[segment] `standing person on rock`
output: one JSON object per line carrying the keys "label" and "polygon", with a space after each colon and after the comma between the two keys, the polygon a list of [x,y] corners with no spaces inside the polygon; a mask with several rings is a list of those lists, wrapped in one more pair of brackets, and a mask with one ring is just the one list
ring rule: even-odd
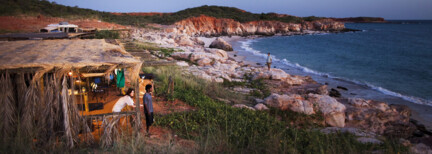
{"label": "standing person on rock", "polygon": [[272,60],[271,55],[270,57],[270,53],[268,53],[267,62],[266,63],[268,67],[269,72],[270,71]]}
{"label": "standing person on rock", "polygon": [[150,135],[149,131],[150,127],[154,121],[153,114],[153,108],[151,92],[154,90],[152,90],[152,86],[153,85],[149,84],[145,86],[145,88],[146,92],[143,98],[144,110],[145,115],[146,119],[146,126],[147,135],[150,136]]}

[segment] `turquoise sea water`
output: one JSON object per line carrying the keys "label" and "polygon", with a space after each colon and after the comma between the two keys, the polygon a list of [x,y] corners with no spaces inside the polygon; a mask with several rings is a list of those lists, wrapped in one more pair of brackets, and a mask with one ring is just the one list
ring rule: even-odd
{"label": "turquoise sea water", "polygon": [[306,74],[311,74],[318,77],[327,78],[322,82],[328,82],[325,80],[342,80],[369,88],[383,94],[401,98],[414,103],[432,105],[432,21],[391,21],[391,23],[348,23],[344,25],[348,28],[362,30],[357,32],[287,36],[279,36],[260,38],[238,42],[238,49],[253,54],[258,57],[265,58],[268,51],[274,56],[275,66],[281,68],[292,71],[293,69]]}

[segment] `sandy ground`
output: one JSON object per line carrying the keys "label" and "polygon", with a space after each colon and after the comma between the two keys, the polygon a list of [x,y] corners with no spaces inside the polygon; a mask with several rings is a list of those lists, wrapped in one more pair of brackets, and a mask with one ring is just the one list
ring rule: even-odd
{"label": "sandy ground", "polygon": [[39,32],[39,30],[45,27],[49,24],[58,24],[59,22],[66,21],[70,23],[70,24],[74,24],[79,26],[79,28],[83,28],[87,27],[87,28],[110,29],[126,29],[130,27],[117,24],[104,22],[94,19],[79,19],[73,20],[61,18],[50,17],[38,16],[39,17],[33,16],[0,16],[0,30],[4,31],[17,32]]}
{"label": "sandy ground", "polygon": [[[158,114],[163,115],[170,114],[176,112],[184,112],[194,110],[194,108],[179,100],[169,101],[167,101],[162,98],[153,96],[153,102],[154,114]],[[123,96],[118,96],[119,92],[114,89],[116,88],[110,88],[107,95],[97,95],[99,96],[93,98],[92,94],[91,96],[90,94],[88,103],[93,103],[100,102],[104,104],[104,105],[103,109],[99,110],[94,110],[89,112],[83,111],[80,112],[84,115],[90,115],[101,114],[112,113],[112,109],[117,100],[121,98]],[[141,109],[141,113],[144,115],[143,113],[144,109],[142,105],[142,96],[140,96],[139,102],[141,106],[140,109]]]}
{"label": "sandy ground", "polygon": [[[197,145],[193,140],[189,140],[183,139],[177,136],[175,132],[172,131],[167,128],[157,127],[156,126],[150,127],[150,134],[151,135],[147,136],[146,127],[146,123],[144,113],[144,109],[142,104],[140,108],[141,109],[142,119],[142,128],[141,130],[146,139],[145,140],[145,145],[150,145],[148,150],[167,152],[172,151],[180,151],[183,153],[188,153],[196,151]],[[195,110],[196,109],[179,100],[168,101],[163,98],[157,97],[153,97],[153,101],[154,113],[157,115],[164,115],[173,113],[178,112],[186,112]],[[112,113],[112,109],[117,100],[123,96],[118,96],[119,92],[113,87],[111,87],[106,95],[98,95],[94,98],[90,93],[89,99],[89,103],[93,103],[100,102],[104,103],[103,109],[90,111],[90,112],[81,111],[81,114],[86,115],[92,115],[101,114]],[[92,133],[95,139],[97,140],[100,138],[102,131],[100,131],[101,120],[93,120],[93,127],[94,131]],[[133,131],[133,126],[129,122],[129,118],[121,118],[120,123],[122,128],[128,130]],[[140,105],[142,102],[142,96],[140,96]]]}

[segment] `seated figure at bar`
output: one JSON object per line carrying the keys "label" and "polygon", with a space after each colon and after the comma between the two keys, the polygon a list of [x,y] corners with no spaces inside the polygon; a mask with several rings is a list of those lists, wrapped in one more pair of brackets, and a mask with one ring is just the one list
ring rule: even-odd
{"label": "seated figure at bar", "polygon": [[136,107],[134,102],[133,99],[134,93],[134,89],[131,88],[130,87],[126,93],[126,95],[120,98],[115,104],[112,110],[112,112],[121,112],[123,108],[127,105],[132,107],[134,108]]}

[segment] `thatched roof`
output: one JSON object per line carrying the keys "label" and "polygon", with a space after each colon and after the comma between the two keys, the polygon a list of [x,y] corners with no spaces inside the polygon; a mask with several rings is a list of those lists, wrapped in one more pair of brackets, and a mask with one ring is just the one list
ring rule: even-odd
{"label": "thatched roof", "polygon": [[39,67],[45,68],[60,67],[60,68],[67,67],[82,68],[80,67],[91,66],[96,67],[104,65],[116,65],[121,64],[130,66],[140,64],[140,60],[135,58],[124,50],[121,46],[107,43],[103,40],[97,39],[97,40],[44,40],[42,41],[38,40],[20,41],[4,42],[0,42],[0,70],[5,69],[30,68]]}
{"label": "thatched roof", "polygon": [[[78,77],[79,81],[81,76],[86,77],[100,76],[105,75],[106,78],[112,71],[116,67],[128,68],[126,75],[130,76],[132,84],[138,87],[138,77],[142,62],[125,51],[121,46],[108,43],[104,40],[51,40],[37,41],[26,41],[0,42],[0,82],[2,93],[0,93],[0,115],[2,122],[0,122],[0,131],[7,142],[10,139],[18,138],[24,142],[44,146],[57,144],[56,139],[61,138],[70,148],[79,143],[84,143],[88,144],[94,140],[87,120],[79,115],[76,97],[80,96],[81,103],[85,100],[84,95],[74,95],[68,94],[69,89],[76,90],[75,81],[75,76],[67,75],[71,71],[82,75]],[[110,135],[106,135],[106,142],[111,143]],[[110,132],[105,132],[106,123],[103,127],[105,134],[110,134]],[[82,135],[86,141],[81,142]],[[139,120],[136,126],[139,127]],[[139,116],[140,112],[135,112]]]}

